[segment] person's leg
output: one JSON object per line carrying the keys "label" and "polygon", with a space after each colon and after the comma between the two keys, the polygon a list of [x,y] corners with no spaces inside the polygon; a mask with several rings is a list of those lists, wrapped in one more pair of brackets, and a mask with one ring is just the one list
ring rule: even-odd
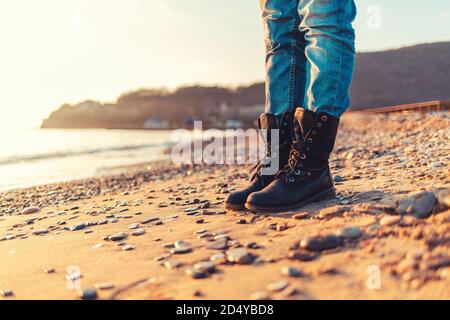
{"label": "person's leg", "polygon": [[299,31],[300,19],[298,12],[299,0],[260,0],[264,30],[264,38],[266,46],[266,112],[274,114],[279,118],[288,110],[292,110],[303,103],[305,90],[306,76],[305,70],[306,64],[305,49],[306,41],[304,35]]}
{"label": "person's leg", "polygon": [[266,112],[259,117],[259,128],[266,131],[266,143],[270,146],[270,137],[273,130],[279,130],[278,143],[275,143],[274,149],[266,148],[266,160],[255,166],[250,183],[242,189],[230,193],[225,201],[225,208],[237,210],[243,209],[248,196],[254,192],[260,191],[272,182],[275,177],[275,173],[268,174],[264,169],[268,163],[272,168],[273,160],[277,159],[274,164],[280,169],[286,166],[289,157],[292,141],[292,127],[293,109],[303,102],[306,77],[305,71],[306,59],[304,54],[305,44],[305,38],[300,32],[298,27],[300,22],[298,12],[299,0],[260,0],[261,5],[266,47],[266,68],[267,73],[266,82]]}
{"label": "person's leg", "polygon": [[312,202],[335,197],[335,191],[333,181],[328,162],[333,149],[341,116],[349,106],[349,91],[354,65],[355,50],[354,45],[355,35],[351,24],[355,17],[356,11],[353,0],[301,0],[299,4],[300,30],[304,35],[307,43],[305,50],[307,59],[306,70],[306,91],[303,103],[296,108],[294,119],[294,137],[291,148],[288,164],[276,176],[272,183],[260,191],[249,194],[245,206],[249,210],[260,212],[273,212],[295,210]]}
{"label": "person's leg", "polygon": [[306,69],[307,79],[305,97],[301,106],[306,109],[317,112],[325,112],[336,117],[340,117],[350,105],[349,90],[353,73],[355,57],[355,34],[352,24],[356,15],[356,8],[354,0],[300,0],[298,11],[301,20],[299,29],[304,35],[306,42],[305,52],[307,59]]}

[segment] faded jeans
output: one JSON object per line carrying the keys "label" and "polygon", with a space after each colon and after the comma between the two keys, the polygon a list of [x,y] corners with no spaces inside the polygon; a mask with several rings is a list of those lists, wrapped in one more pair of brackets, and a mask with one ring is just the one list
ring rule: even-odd
{"label": "faded jeans", "polygon": [[285,111],[300,107],[318,112],[325,112],[336,117],[340,117],[350,105],[349,91],[353,74],[355,58],[355,34],[352,24],[356,15],[356,8],[354,0],[260,0],[264,25],[264,31],[266,47],[266,111],[274,114],[280,117]]}

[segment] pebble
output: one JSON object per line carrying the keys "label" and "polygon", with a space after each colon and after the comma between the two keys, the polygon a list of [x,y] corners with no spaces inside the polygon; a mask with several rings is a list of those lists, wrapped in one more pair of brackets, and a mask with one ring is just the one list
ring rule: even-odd
{"label": "pebble", "polygon": [[386,216],[382,218],[381,218],[379,222],[380,226],[390,226],[396,224],[397,224],[401,221],[402,217],[400,216]]}
{"label": "pebble", "polygon": [[289,286],[290,282],[285,280],[280,280],[269,284],[267,287],[268,290],[272,292],[279,292],[283,290]]}
{"label": "pebble", "polygon": [[189,268],[185,270],[185,273],[195,279],[202,279],[207,277],[207,274],[204,272],[198,270],[194,268]]}
{"label": "pebble", "polygon": [[129,244],[126,244],[122,246],[122,250],[125,251],[129,251],[134,250],[135,247],[133,245]]}
{"label": "pebble", "polygon": [[130,225],[129,225],[128,229],[132,230],[137,229],[139,228],[139,224],[138,223],[134,223]]}
{"label": "pebble", "polygon": [[38,207],[28,207],[24,209],[21,212],[21,214],[32,214],[40,212],[40,208]]}
{"label": "pebble", "polygon": [[281,269],[281,274],[285,276],[292,277],[300,277],[302,276],[302,272],[298,269],[294,267],[285,267]]}
{"label": "pebble", "polygon": [[192,252],[192,248],[188,247],[181,247],[179,248],[174,248],[169,251],[173,254],[186,254]]}
{"label": "pebble", "polygon": [[211,255],[210,260],[215,263],[218,264],[222,264],[226,262],[227,260],[227,259],[226,255],[222,252],[218,252]]}
{"label": "pebble", "polygon": [[433,192],[428,191],[424,191],[412,195],[401,200],[398,205],[398,209],[400,213],[404,215],[411,214],[418,218],[426,218],[431,215],[434,206],[437,200]]}
{"label": "pebble", "polygon": [[169,260],[164,262],[164,266],[170,269],[175,269],[180,267],[184,264],[182,262],[175,260]]}
{"label": "pebble", "polygon": [[341,215],[342,214],[349,209],[347,206],[332,206],[334,207],[325,208],[319,211],[318,215],[319,219],[326,219]]}
{"label": "pebble", "polygon": [[76,231],[84,229],[87,227],[86,223],[78,223],[80,224],[75,224],[70,227],[69,230],[72,231]]}
{"label": "pebble", "polygon": [[194,265],[194,269],[206,273],[211,273],[215,272],[216,268],[215,264],[209,261],[203,261],[199,262]]}
{"label": "pebble", "polygon": [[127,235],[125,233],[121,232],[121,233],[114,234],[109,236],[108,239],[112,241],[119,241],[123,240],[127,238]]}
{"label": "pebble", "polygon": [[0,291],[0,295],[4,297],[10,297],[14,295],[13,291],[9,289],[1,289]]}
{"label": "pebble", "polygon": [[317,258],[318,254],[314,252],[310,252],[305,250],[293,250],[295,251],[291,251],[287,254],[290,259],[297,260],[304,262],[312,261],[313,260]]}
{"label": "pebble", "polygon": [[362,234],[362,232],[358,227],[352,226],[348,227],[346,227],[342,228],[339,232],[339,236],[343,237],[344,238],[354,239],[360,237]]}
{"label": "pebble", "polygon": [[242,248],[238,248],[234,249],[226,251],[227,259],[230,263],[231,262],[244,265],[253,263],[255,256],[248,252],[246,249]]}
{"label": "pebble", "polygon": [[146,218],[140,223],[145,224],[146,224],[154,222],[159,220],[159,217],[150,217]]}
{"label": "pebble", "polygon": [[446,189],[438,192],[437,195],[438,203],[444,207],[446,208],[450,208],[450,189]]}
{"label": "pebble", "polygon": [[46,229],[41,229],[33,231],[33,234],[36,235],[43,235],[48,233],[49,231]]}
{"label": "pebble", "polygon": [[251,300],[271,300],[271,297],[269,293],[265,291],[261,291],[253,293],[250,297]]}
{"label": "pebble", "polygon": [[131,234],[134,236],[140,236],[145,234],[145,230],[141,228],[139,229],[138,229],[132,232]]}
{"label": "pebble", "polygon": [[48,274],[50,274],[55,273],[55,269],[53,268],[48,268],[44,269],[44,272]]}
{"label": "pebble", "polygon": [[97,298],[97,292],[95,288],[87,288],[82,290],[81,289],[80,295],[81,299],[86,300],[93,300]]}
{"label": "pebble", "polygon": [[341,245],[342,243],[342,237],[334,235],[329,235],[327,236],[320,236],[310,237],[303,240],[300,243],[301,248],[311,251],[321,251],[333,249]]}
{"label": "pebble", "polygon": [[109,290],[114,288],[116,286],[112,283],[105,282],[103,283],[98,283],[94,285],[95,288],[99,290]]}
{"label": "pebble", "polygon": [[212,242],[206,247],[207,249],[216,250],[226,250],[228,247],[228,238],[226,237],[222,237]]}

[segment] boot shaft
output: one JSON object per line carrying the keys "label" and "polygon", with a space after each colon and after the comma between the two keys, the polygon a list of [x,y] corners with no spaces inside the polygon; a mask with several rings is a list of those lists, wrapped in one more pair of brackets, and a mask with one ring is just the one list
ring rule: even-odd
{"label": "boot shaft", "polygon": [[300,160],[313,166],[318,166],[328,165],[328,160],[334,147],[340,119],[323,112],[315,112],[301,108],[297,108],[295,112],[294,123],[294,144],[299,153]]}

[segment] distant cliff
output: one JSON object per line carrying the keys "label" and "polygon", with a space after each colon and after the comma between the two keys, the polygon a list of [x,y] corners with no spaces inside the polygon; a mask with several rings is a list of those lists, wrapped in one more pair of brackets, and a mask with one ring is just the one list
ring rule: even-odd
{"label": "distant cliff", "polygon": [[[209,87],[199,86],[183,87],[173,91],[146,89],[130,92],[123,95],[113,104],[103,104],[93,101],[86,101],[76,105],[63,105],[42,122],[42,128],[143,128],[146,124],[163,123],[169,127],[189,127],[194,119],[202,119],[206,127],[226,127],[226,121],[240,120],[244,125],[250,123],[263,109],[264,99],[264,83],[258,83],[253,85],[234,89],[219,87]],[[393,50],[369,53],[358,53],[353,85],[351,89],[352,110],[433,100],[450,100],[450,42],[419,45]]]}

